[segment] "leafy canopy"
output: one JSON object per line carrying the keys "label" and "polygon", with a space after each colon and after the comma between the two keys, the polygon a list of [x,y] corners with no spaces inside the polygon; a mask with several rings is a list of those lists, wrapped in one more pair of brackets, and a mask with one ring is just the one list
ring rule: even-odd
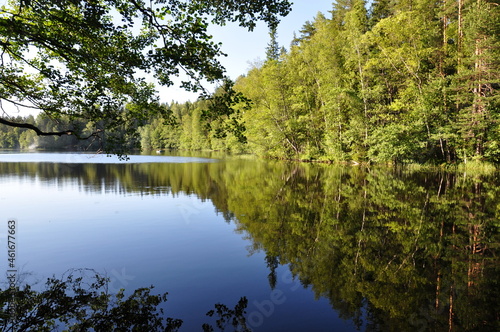
{"label": "leafy canopy", "polygon": [[[107,143],[122,142],[130,136],[137,136],[137,127],[154,115],[168,112],[160,107],[156,87],[145,81],[144,74],[154,75],[160,85],[169,86],[174,85],[173,78],[183,73],[188,77],[180,85],[191,92],[202,89],[201,81],[215,82],[224,78],[225,70],[217,58],[224,56],[219,43],[214,42],[207,29],[210,24],[223,25],[229,22],[235,22],[252,31],[257,21],[264,20],[272,29],[279,23],[278,17],[289,14],[291,4],[286,0],[218,0],[214,1],[186,0],[13,0],[0,7],[0,104],[4,112],[0,117],[0,125],[23,126],[8,119],[6,111],[7,105],[22,106],[36,109],[55,119],[62,116],[89,121],[95,124],[94,133],[106,133]],[[48,133],[54,135],[81,135],[77,127],[59,132]],[[36,131],[40,136],[46,133]]]}

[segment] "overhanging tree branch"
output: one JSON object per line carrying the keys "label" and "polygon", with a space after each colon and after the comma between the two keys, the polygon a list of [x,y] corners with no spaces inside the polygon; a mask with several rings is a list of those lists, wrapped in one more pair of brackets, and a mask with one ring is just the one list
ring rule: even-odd
{"label": "overhanging tree branch", "polygon": [[80,140],[85,140],[93,137],[97,137],[103,130],[99,129],[91,134],[87,136],[83,136],[79,135],[76,131],[72,130],[55,131],[49,132],[45,132],[40,129],[34,125],[27,123],[19,123],[10,121],[0,117],[0,124],[8,125],[8,126],[33,130],[39,136],[58,136],[71,135],[75,137]]}
{"label": "overhanging tree branch", "polygon": [[70,123],[80,121],[103,124],[101,129],[86,137],[81,136],[80,128],[68,126],[72,130],[44,131],[45,127],[25,120],[15,120],[7,115],[0,119],[0,125],[4,125],[32,130],[39,136],[73,136],[79,139],[94,137],[100,139],[110,153],[121,153],[136,146],[139,127],[162,112],[157,89],[140,76],[144,73],[153,74],[159,85],[170,86],[174,84],[173,79],[183,70],[189,78],[189,82],[181,81],[181,87],[191,91],[201,91],[205,94],[201,81],[216,82],[224,79],[225,69],[217,59],[224,55],[219,44],[214,42],[207,28],[211,25],[223,25],[227,22],[237,22],[251,31],[258,20],[274,26],[279,21],[278,17],[286,15],[290,10],[291,3],[287,0],[225,0],[214,2],[201,1],[157,0],[146,1],[138,0],[75,1],[71,0],[13,0],[0,9],[0,61],[2,65],[0,72],[0,110],[2,101],[11,102],[14,106],[33,105],[50,118],[63,119],[68,115]]}

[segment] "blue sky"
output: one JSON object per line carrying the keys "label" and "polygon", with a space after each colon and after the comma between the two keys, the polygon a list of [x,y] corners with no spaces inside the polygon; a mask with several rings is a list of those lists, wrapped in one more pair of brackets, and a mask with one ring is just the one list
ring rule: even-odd
{"label": "blue sky", "polygon": [[[256,28],[253,32],[249,32],[245,29],[239,27],[235,24],[230,24],[223,27],[214,27],[209,30],[213,35],[216,42],[222,42],[222,49],[228,56],[220,60],[225,67],[230,78],[234,80],[239,76],[247,73],[252,63],[265,58],[265,54],[266,48],[269,42],[269,33],[267,25],[260,21]],[[293,37],[294,31],[298,35],[300,30],[306,21],[312,21],[320,11],[328,17],[329,17],[328,11],[332,9],[333,0],[296,0],[293,5],[291,13],[286,17],[281,19],[281,22],[278,28],[278,43],[288,49]],[[180,102],[196,100],[197,95],[188,93],[178,88],[170,88],[168,89],[161,89],[161,98],[162,102],[169,102],[173,100]]]}
{"label": "blue sky", "polygon": [[[222,48],[229,56],[222,61],[227,67],[228,73],[232,79],[246,72],[248,68],[248,61],[253,61],[259,58],[265,58],[265,50],[269,42],[269,33],[267,25],[261,21],[253,32],[247,32],[246,30],[235,25],[212,29],[214,39],[223,43]],[[284,46],[288,49],[293,37],[294,32],[298,33],[306,21],[312,21],[316,16],[319,11],[325,14],[332,8],[332,0],[297,0],[293,5],[292,12],[286,17],[281,19],[281,22],[278,28],[278,39],[280,46]]]}

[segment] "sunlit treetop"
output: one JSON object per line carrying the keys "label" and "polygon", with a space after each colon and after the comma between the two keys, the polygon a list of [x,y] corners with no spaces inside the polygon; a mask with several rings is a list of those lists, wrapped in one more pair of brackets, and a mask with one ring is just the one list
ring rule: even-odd
{"label": "sunlit treetop", "polygon": [[[286,0],[217,0],[213,1],[193,0],[32,0],[16,1],[12,0],[0,8],[0,99],[2,110],[0,117],[1,124],[27,127],[13,122],[7,117],[7,108],[13,106],[34,108],[56,119],[64,115],[95,123],[98,132],[106,132],[108,142],[124,140],[126,135],[134,135],[136,126],[159,112],[165,112],[159,105],[156,87],[145,81],[145,74],[154,75],[158,83],[165,86],[172,86],[175,78],[182,73],[187,79],[180,84],[189,91],[199,91],[202,87],[200,81],[215,82],[224,78],[225,71],[218,58],[224,55],[218,43],[214,42],[207,29],[210,24],[223,25],[229,22],[235,22],[251,31],[258,21],[265,21],[271,29],[279,23],[279,17],[289,13],[291,4]],[[37,130],[37,134],[81,135],[75,127],[62,132],[44,133]]]}

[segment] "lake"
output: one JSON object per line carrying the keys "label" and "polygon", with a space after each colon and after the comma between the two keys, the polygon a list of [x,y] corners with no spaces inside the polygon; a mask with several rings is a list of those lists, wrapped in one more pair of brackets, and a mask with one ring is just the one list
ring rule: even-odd
{"label": "lake", "polygon": [[[2,153],[0,158],[0,243],[6,243],[7,220],[15,220],[17,226],[16,263],[20,280],[27,283],[38,283],[51,276],[61,277],[69,269],[88,268],[109,276],[111,292],[155,285],[153,293],[169,292],[168,300],[164,305],[166,316],[184,320],[181,331],[201,331],[201,324],[214,321],[205,314],[218,302],[233,308],[241,297],[247,297],[246,319],[248,327],[257,331],[500,331],[500,255],[500,174],[481,175],[453,172],[434,172],[378,167],[369,168],[284,162],[242,157],[191,154],[131,156],[127,162],[101,155],[58,153]],[[7,269],[7,249],[1,244],[0,272],[3,276]]]}

